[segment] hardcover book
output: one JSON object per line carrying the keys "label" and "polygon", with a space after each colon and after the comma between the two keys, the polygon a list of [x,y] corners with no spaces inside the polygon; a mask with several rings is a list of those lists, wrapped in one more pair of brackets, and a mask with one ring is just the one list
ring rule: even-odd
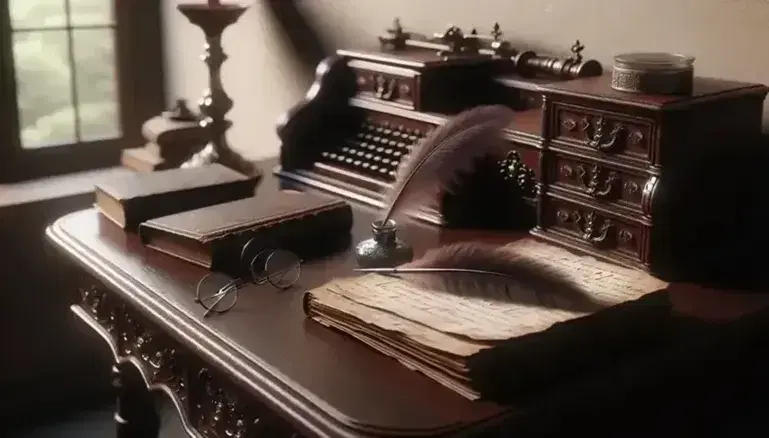
{"label": "hardcover book", "polygon": [[142,221],[187,210],[249,197],[253,196],[258,178],[244,176],[237,172],[219,164],[213,164],[196,168],[167,170],[149,173],[140,173],[128,175],[98,184],[95,188],[95,207],[105,216],[124,229],[135,230]]}
{"label": "hardcover book", "polygon": [[304,259],[323,254],[334,249],[336,245],[348,242],[353,219],[352,210],[349,203],[315,194],[286,191],[279,196],[255,197],[216,205],[153,219],[141,224],[139,230],[140,238],[146,246],[203,267],[229,272],[232,268],[240,265],[241,249],[253,239],[257,239],[258,244],[249,247],[254,248],[291,250]]}

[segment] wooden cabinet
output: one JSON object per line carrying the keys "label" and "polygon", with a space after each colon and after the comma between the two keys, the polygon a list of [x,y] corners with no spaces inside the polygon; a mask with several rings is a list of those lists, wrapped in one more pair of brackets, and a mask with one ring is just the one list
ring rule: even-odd
{"label": "wooden cabinet", "polygon": [[[630,266],[654,270],[655,261],[664,249],[652,243],[666,240],[664,224],[670,212],[661,199],[677,188],[668,183],[668,175],[685,171],[687,163],[698,160],[698,148],[720,151],[728,157],[731,148],[741,146],[759,138],[763,99],[767,92],[766,86],[696,78],[693,94],[677,96],[647,96],[617,92],[610,88],[610,77],[601,76],[539,86],[544,98],[543,113],[548,123],[542,133],[545,176],[541,180],[537,199],[539,215],[533,235],[603,258]],[[713,174],[737,176],[738,169],[714,169]],[[713,215],[718,215],[717,199],[713,199]]]}

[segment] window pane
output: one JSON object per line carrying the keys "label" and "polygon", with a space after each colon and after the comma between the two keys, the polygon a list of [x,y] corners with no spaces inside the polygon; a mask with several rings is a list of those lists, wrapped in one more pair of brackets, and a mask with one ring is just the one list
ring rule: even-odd
{"label": "window pane", "polygon": [[60,27],[66,26],[67,23],[65,5],[65,0],[8,0],[12,26],[15,29],[33,28]]}
{"label": "window pane", "polygon": [[81,141],[120,137],[121,133],[120,129],[116,83],[114,47],[114,37],[112,29],[74,29],[73,35],[77,97],[79,112]]}
{"label": "window pane", "polygon": [[[73,26],[94,25],[109,25],[114,22],[113,15],[113,10],[114,0],[70,0],[70,5],[71,23]],[[145,0],[132,0],[135,1],[147,1]]]}
{"label": "window pane", "polygon": [[43,146],[72,143],[76,141],[75,118],[72,98],[71,71],[68,54],[68,32],[58,31],[47,31],[21,32],[14,34],[13,49],[18,99],[19,118],[22,144],[23,148],[35,148]]}

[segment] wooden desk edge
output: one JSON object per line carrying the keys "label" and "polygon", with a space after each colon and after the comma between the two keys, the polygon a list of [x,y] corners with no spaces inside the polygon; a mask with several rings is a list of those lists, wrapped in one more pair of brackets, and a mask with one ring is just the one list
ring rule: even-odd
{"label": "wooden desk edge", "polygon": [[[328,436],[351,437],[374,432],[342,423],[338,418],[344,418],[342,413],[336,418],[324,411],[310,400],[296,394],[273,376],[260,364],[249,361],[243,354],[225,343],[212,343],[212,333],[179,312],[169,312],[140,284],[132,282],[108,261],[83,251],[82,245],[74,239],[60,226],[68,217],[85,212],[84,210],[63,216],[46,229],[46,237],[56,249],[88,271],[98,280],[110,286],[111,290],[130,298],[142,315],[163,328],[165,332],[188,345],[194,345],[197,349],[194,353],[200,355],[234,380],[249,388],[254,395],[272,411],[290,415],[288,421],[298,428],[317,436]],[[166,385],[150,384],[147,389],[162,392],[170,396],[183,422],[186,431],[191,427],[181,403]],[[148,383],[148,373],[143,364],[133,356],[123,357],[112,342],[108,341],[112,354],[121,362],[130,363],[140,370],[143,379]],[[92,328],[99,326],[98,334],[106,340],[111,337],[80,305],[74,305],[72,311]],[[260,373],[252,372],[253,367],[259,368]]]}

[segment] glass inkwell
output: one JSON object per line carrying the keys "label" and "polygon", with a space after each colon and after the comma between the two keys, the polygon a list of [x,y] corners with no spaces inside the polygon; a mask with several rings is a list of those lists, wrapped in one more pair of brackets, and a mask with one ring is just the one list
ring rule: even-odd
{"label": "glass inkwell", "polygon": [[374,236],[369,239],[362,241],[357,245],[355,251],[357,263],[360,268],[379,268],[394,267],[412,261],[413,257],[413,249],[408,243],[397,237],[397,225],[395,221],[391,219],[373,221],[371,228]]}

